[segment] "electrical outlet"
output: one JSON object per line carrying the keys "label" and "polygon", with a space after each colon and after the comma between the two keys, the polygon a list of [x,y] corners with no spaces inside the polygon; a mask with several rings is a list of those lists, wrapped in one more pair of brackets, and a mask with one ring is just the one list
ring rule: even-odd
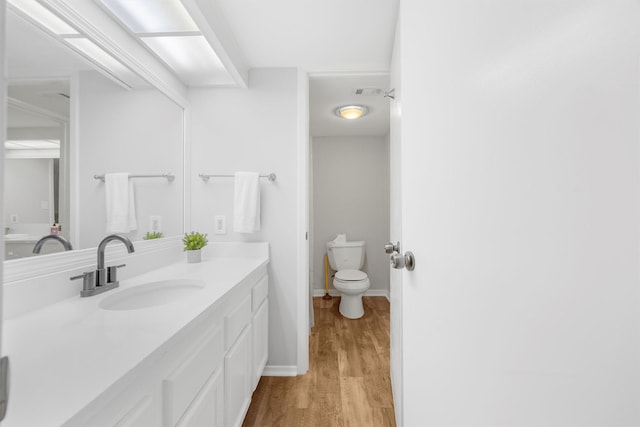
{"label": "electrical outlet", "polygon": [[149,228],[150,232],[161,232],[162,230],[162,221],[161,216],[150,216],[149,219]]}
{"label": "electrical outlet", "polygon": [[10,217],[10,222],[13,224],[18,223],[18,215],[16,214],[11,214]]}
{"label": "electrical outlet", "polygon": [[219,216],[215,216],[215,234],[226,234],[226,217],[223,215],[217,215]]}

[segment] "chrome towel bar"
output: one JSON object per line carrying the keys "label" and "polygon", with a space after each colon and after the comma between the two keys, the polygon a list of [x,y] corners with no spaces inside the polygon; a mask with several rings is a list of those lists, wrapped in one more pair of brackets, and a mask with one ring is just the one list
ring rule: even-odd
{"label": "chrome towel bar", "polygon": [[[202,173],[198,175],[203,181],[207,182],[212,177],[234,177],[234,173],[220,173],[206,174]],[[277,181],[276,180],[276,174],[274,173],[270,173],[266,174],[260,174],[259,177],[262,178],[266,178],[271,182]]]}
{"label": "chrome towel bar", "polygon": [[[162,174],[131,174],[130,173],[129,178],[164,178],[168,180],[170,182],[174,181],[175,177],[176,176],[172,173],[164,173]],[[94,174],[94,179],[98,179],[104,182],[105,180],[105,174],[96,174],[95,176]]]}

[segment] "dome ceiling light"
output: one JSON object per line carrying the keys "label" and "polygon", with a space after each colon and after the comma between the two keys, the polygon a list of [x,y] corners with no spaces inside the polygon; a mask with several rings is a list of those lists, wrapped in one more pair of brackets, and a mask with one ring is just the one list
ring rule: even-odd
{"label": "dome ceiling light", "polygon": [[358,105],[349,105],[345,106],[338,107],[335,111],[338,116],[345,119],[352,120],[357,119],[362,117],[368,113],[368,109],[366,106]]}

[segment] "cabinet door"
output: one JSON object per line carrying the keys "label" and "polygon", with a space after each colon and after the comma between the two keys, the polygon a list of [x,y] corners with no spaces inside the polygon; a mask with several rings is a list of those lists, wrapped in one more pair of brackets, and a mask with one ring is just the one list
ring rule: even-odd
{"label": "cabinet door", "polygon": [[268,359],[268,335],[269,331],[268,322],[268,299],[265,299],[260,307],[253,316],[252,324],[253,346],[253,356],[252,381],[252,391],[256,388]]}
{"label": "cabinet door", "polygon": [[222,367],[214,372],[209,378],[202,389],[177,425],[179,427],[223,427],[224,417],[224,392],[223,371]]}
{"label": "cabinet door", "polygon": [[204,387],[207,380],[222,364],[224,349],[224,342],[222,330],[218,325],[215,325],[198,339],[202,342],[188,351],[188,355],[178,361],[172,373],[162,382],[163,404],[163,427],[173,427],[177,425],[193,402]]}
{"label": "cabinet door", "polygon": [[225,426],[231,427],[241,425],[245,414],[249,406],[251,395],[251,384],[250,380],[252,376],[251,341],[251,324],[247,326],[225,356],[224,370],[225,398]]}

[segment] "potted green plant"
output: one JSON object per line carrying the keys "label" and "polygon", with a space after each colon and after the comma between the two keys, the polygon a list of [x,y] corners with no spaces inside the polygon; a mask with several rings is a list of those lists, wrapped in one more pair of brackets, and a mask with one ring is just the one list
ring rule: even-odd
{"label": "potted green plant", "polygon": [[143,238],[145,240],[149,240],[161,238],[163,237],[163,233],[161,232],[147,232]]}
{"label": "potted green plant", "polygon": [[201,249],[206,246],[208,242],[207,238],[207,234],[192,231],[191,233],[186,233],[183,238],[184,249],[187,253],[187,259],[188,263],[196,263],[201,261]]}

